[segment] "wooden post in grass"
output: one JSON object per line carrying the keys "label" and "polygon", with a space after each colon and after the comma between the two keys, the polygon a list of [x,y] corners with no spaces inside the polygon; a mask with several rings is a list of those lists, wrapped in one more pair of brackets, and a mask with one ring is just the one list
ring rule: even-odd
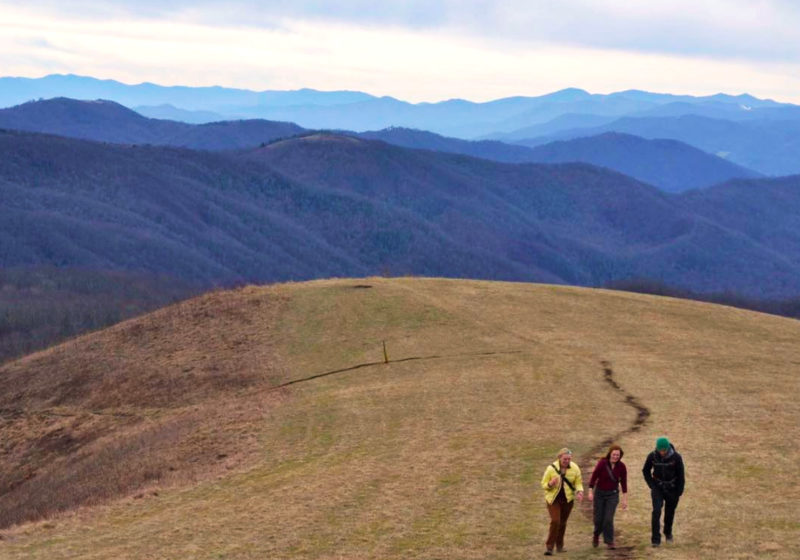
{"label": "wooden post in grass", "polygon": [[383,343],[384,363],[387,364],[389,363],[387,350],[386,347],[386,343],[384,339]]}

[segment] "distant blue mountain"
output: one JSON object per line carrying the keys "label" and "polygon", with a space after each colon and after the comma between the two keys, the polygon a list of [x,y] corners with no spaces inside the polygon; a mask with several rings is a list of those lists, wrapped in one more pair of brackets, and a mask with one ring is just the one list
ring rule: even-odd
{"label": "distant blue mountain", "polygon": [[[701,97],[654,93],[634,90],[595,95],[575,87],[535,97],[518,96],[479,103],[458,99],[432,103],[410,103],[390,97],[376,97],[362,92],[346,91],[324,92],[306,89],[291,91],[255,91],[217,87],[162,86],[151,84],[124,85],[120,82],[68,75],[53,75],[38,79],[16,78],[0,78],[0,106],[11,106],[36,98],[68,97],[82,99],[109,99],[129,107],[148,107],[145,112],[152,116],[164,116],[151,113],[149,107],[167,104],[184,111],[203,111],[218,114],[224,119],[262,119],[293,122],[305,128],[316,129],[377,130],[393,126],[421,129],[463,139],[473,139],[512,133],[506,139],[520,139],[559,132],[551,126],[565,115],[591,115],[595,122],[564,124],[570,128],[600,125],[597,119],[649,114],[665,105],[672,105],[671,112],[682,106],[698,105],[718,111],[709,116],[719,116],[719,111],[775,110],[784,118],[795,110],[795,106],[757,99],[748,95],[734,96],[721,94]],[[514,131],[547,124],[549,129],[522,136]],[[192,113],[183,116],[198,122]],[[177,118],[181,114],[173,113],[169,118]]]}
{"label": "distant blue mountain", "polygon": [[[800,244],[786,245],[792,256],[777,251],[775,239],[752,239],[746,229],[754,219],[736,225],[736,213],[749,213],[747,189],[741,188],[722,225],[707,217],[726,197],[724,186],[714,188],[714,198],[702,199],[703,190],[677,194],[664,193],[610,171],[582,164],[506,164],[428,151],[411,151],[376,143],[324,135],[315,135],[276,142],[252,154],[297,183],[362,196],[424,217],[444,228],[448,236],[494,255],[546,271],[572,283],[596,282],[607,275],[658,279],[666,284],[705,291],[726,291],[756,295],[795,293],[800,285]],[[778,183],[791,197],[773,189],[773,180],[747,180],[755,200],[763,196],[755,192],[764,188],[762,212],[786,217],[781,224],[800,214],[800,177],[788,177]]]}
{"label": "distant blue mountain", "polygon": [[[618,94],[610,94],[610,98],[619,95],[631,95],[636,98],[669,100],[668,102],[656,104],[644,109],[631,112],[623,116],[633,118],[696,116],[723,120],[744,121],[757,121],[800,120],[800,106],[785,104],[777,104],[768,100],[760,100],[748,95],[737,96],[717,95],[701,98],[692,98],[685,96],[660,96],[639,92],[622,92]],[[587,135],[601,131],[600,127],[618,120],[621,116],[596,113],[565,113],[548,121],[541,123],[516,129],[510,132],[488,134],[485,138],[510,142],[523,140],[527,143],[540,137],[572,137],[576,134]]]}
{"label": "distant blue mountain", "polygon": [[212,111],[191,110],[181,109],[169,104],[163,104],[154,106],[141,106],[133,107],[134,111],[148,118],[178,121],[193,124],[199,124],[222,121],[227,119],[222,115]]}
{"label": "distant blue mountain", "polygon": [[793,263],[800,264],[800,176],[758,180],[734,180],[706,189],[685,193],[680,199],[684,207],[707,219],[723,226],[743,233],[760,245],[782,256]]}
{"label": "distant blue mountain", "polygon": [[[616,170],[671,192],[707,186],[736,177],[743,178],[754,177],[758,174],[676,141],[646,140],[638,137],[619,134],[609,134],[534,148],[494,141],[471,141],[446,137],[422,130],[395,127],[382,130],[360,133],[359,137],[379,140],[404,147],[463,154],[508,163],[529,163],[586,162]],[[130,144],[157,144],[211,150],[232,150],[249,148],[306,132],[296,124],[258,119],[215,122],[196,125],[175,121],[146,118],[112,101],[82,101],[60,98],[51,100],[31,102],[7,109],[0,109],[0,128],[51,133],[71,137]]]}
{"label": "distant blue mountain", "polygon": [[558,163],[579,161],[613,169],[654,185],[668,192],[678,192],[705,187],[737,178],[756,178],[760,174],[676,140],[646,139],[636,136],[614,132],[609,132],[595,136],[555,142],[533,148],[530,161],[546,163]]}
{"label": "distant blue mountain", "polygon": [[523,163],[532,161],[533,150],[528,147],[491,140],[473,141],[447,137],[423,130],[400,127],[392,127],[381,130],[356,133],[350,133],[366,139],[379,140],[391,144],[408,148],[430,150],[468,155],[491,160],[509,163]]}
{"label": "distant blue mountain", "polygon": [[501,131],[512,131],[524,124],[530,125],[543,123],[565,114],[582,113],[617,117],[653,106],[655,102],[643,100],[632,100],[619,96],[608,96],[592,94],[579,89],[570,89],[536,97],[515,97],[480,103],[458,100],[413,105],[393,99],[383,101],[371,100],[348,107],[332,107],[318,108],[311,112],[297,108],[269,110],[268,117],[295,122],[308,128],[346,128],[359,131],[371,128],[383,128],[395,126],[427,130],[448,136],[468,139],[477,138]]}
{"label": "distant blue mountain", "polygon": [[236,114],[238,110],[255,110],[259,107],[276,107],[300,105],[332,105],[352,103],[374,98],[366,93],[347,91],[324,92],[310,89],[286,91],[255,91],[215,86],[209,87],[164,86],[148,83],[129,85],[113,80],[101,80],[83,76],[55,74],[36,79],[8,77],[0,78],[0,107],[8,107],[39,98],[67,97],[84,100],[95,99],[108,99],[129,107],[168,105],[191,111],[220,111],[228,117],[248,116]]}
{"label": "distant blue mountain", "polygon": [[615,170],[657,187],[668,192],[677,192],[709,186],[736,178],[756,178],[760,174],[678,141],[672,140],[650,140],[622,133],[605,133],[595,136],[555,142],[531,148],[494,141],[469,141],[445,137],[424,131],[396,127],[379,131],[360,133],[359,137],[380,140],[393,144],[411,148],[457,153],[508,163],[553,163],[584,162]]}
{"label": "distant blue mountain", "polygon": [[674,196],[616,172],[585,164],[510,164],[427,150],[412,150],[350,136],[319,133],[280,140],[252,150],[224,152],[100,143],[28,132],[0,131],[0,240],[0,267],[48,265],[167,274],[194,282],[274,281],[332,276],[390,273],[597,285],[632,278],[647,278],[698,292],[728,291],[760,297],[793,296],[800,292],[800,242],[792,232],[800,212],[800,177],[731,183],[731,197],[724,186]]}
{"label": "distant blue mountain", "polygon": [[629,115],[629,117],[676,117],[690,115],[739,121],[755,119],[762,115],[765,108],[739,103],[730,103],[715,101],[709,101],[702,103],[676,102],[662,105]]}
{"label": "distant blue mountain", "polygon": [[103,100],[81,101],[64,98],[30,102],[14,107],[0,110],[0,128],[55,134],[68,137],[127,144],[156,144],[210,150],[229,150],[249,148],[277,139],[302,133],[304,129],[292,123],[276,122],[257,119],[216,122],[196,125],[174,121],[147,118],[115,102]]}
{"label": "distant blue mountain", "polygon": [[505,142],[525,141],[536,138],[552,136],[564,131],[570,131],[574,129],[584,129],[601,126],[617,120],[618,116],[572,113],[566,113],[545,122],[529,126],[506,133],[493,133],[486,136],[483,140],[497,140]]}
{"label": "distant blue mountain", "polygon": [[[732,120],[716,119],[694,115],[683,115],[674,117],[651,117],[643,118],[625,117],[601,126],[568,130],[549,135],[516,142],[530,147],[542,145],[557,140],[564,140],[597,135],[608,132],[620,132],[651,139],[671,139],[680,141],[766,175],[780,176],[800,173],[800,119],[772,118],[759,118],[744,120]],[[790,114],[794,112],[794,107],[758,109],[771,115]]]}

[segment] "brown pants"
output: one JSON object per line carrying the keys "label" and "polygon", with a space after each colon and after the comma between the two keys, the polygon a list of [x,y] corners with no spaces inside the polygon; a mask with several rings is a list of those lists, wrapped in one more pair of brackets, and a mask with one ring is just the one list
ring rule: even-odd
{"label": "brown pants", "polygon": [[564,547],[564,537],[568,518],[573,508],[574,502],[567,502],[562,496],[562,500],[556,499],[553,504],[547,504],[548,511],[551,519],[548,536],[545,547],[549,550],[553,550],[554,546],[559,550]]}

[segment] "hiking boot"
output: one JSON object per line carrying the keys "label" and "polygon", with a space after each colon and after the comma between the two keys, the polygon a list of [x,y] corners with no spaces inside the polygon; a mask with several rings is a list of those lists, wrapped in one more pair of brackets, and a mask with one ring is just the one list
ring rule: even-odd
{"label": "hiking boot", "polygon": [[563,547],[559,548],[557,546],[556,551],[558,553],[563,553],[567,551],[566,548]]}
{"label": "hiking boot", "polygon": [[544,553],[545,556],[551,556],[553,555],[553,551],[551,549],[547,549]]}
{"label": "hiking boot", "polygon": [[667,535],[669,536],[665,536],[666,542],[670,544],[673,543],[673,539],[672,535]]}
{"label": "hiking boot", "polygon": [[654,549],[655,548],[660,546],[660,542],[652,542],[651,545]]}
{"label": "hiking boot", "polygon": [[609,542],[611,543],[606,543],[609,550],[613,550],[616,549],[616,545],[615,542]]}
{"label": "hiking boot", "polygon": [[592,546],[596,548],[597,547],[599,546],[599,535],[593,535],[592,540]]}

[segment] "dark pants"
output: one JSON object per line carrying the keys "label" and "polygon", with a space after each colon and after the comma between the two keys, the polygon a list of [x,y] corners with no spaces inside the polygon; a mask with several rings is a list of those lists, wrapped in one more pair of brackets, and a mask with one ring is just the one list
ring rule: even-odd
{"label": "dark pants", "polygon": [[664,535],[671,539],[675,510],[679,501],[679,496],[663,491],[659,486],[654,486],[651,490],[652,503],[653,505],[651,531],[651,543],[660,543],[660,521],[662,506],[664,509]]}
{"label": "dark pants", "polygon": [[554,546],[559,550],[564,547],[564,537],[568,518],[573,508],[574,502],[569,502],[563,501],[556,499],[554,503],[547,505],[551,521],[550,523],[548,536],[545,547],[549,550],[553,550]]}
{"label": "dark pants", "polygon": [[616,490],[602,491],[604,490],[597,490],[594,495],[593,512],[594,510],[594,535],[598,536],[602,533],[603,537],[603,541],[607,544],[614,542],[614,519],[615,511],[619,502],[619,492]]}

